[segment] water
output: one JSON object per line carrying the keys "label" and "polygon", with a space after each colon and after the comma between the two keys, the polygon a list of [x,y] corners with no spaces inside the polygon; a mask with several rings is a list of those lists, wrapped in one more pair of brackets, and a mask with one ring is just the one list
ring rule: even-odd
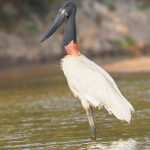
{"label": "water", "polygon": [[147,74],[138,73],[140,74],[113,74],[113,76],[121,90],[130,101],[135,109],[135,113],[133,114],[133,118],[130,125],[127,124],[118,120],[114,117],[109,115],[104,109],[100,111],[94,109],[95,117],[95,121],[97,128],[97,141],[95,142],[90,140],[90,130],[85,113],[81,105],[79,100],[75,99],[68,89],[66,81],[58,66],[51,65],[44,65],[42,66],[34,66],[11,69],[3,69],[0,73],[0,149],[17,150],[23,149],[26,150],[62,150],[64,149],[73,150],[137,150],[150,149],[150,78],[150,74],[146,73]]}

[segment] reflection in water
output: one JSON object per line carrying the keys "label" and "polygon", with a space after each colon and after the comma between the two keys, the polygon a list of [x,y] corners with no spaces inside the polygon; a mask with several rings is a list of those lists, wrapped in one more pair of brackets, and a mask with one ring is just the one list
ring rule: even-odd
{"label": "reflection in water", "polygon": [[108,143],[100,143],[94,142],[90,143],[87,147],[87,150],[133,150],[137,149],[136,147],[137,143],[136,140],[132,139],[124,140],[119,139],[121,140],[115,141],[114,141],[110,143],[106,142]]}

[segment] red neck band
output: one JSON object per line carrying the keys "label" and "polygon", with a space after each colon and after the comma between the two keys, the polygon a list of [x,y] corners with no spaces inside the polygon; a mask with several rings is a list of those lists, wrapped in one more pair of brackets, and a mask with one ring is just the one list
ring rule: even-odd
{"label": "red neck band", "polygon": [[79,54],[78,45],[74,43],[73,39],[67,46],[65,46],[66,51],[68,55],[78,55]]}

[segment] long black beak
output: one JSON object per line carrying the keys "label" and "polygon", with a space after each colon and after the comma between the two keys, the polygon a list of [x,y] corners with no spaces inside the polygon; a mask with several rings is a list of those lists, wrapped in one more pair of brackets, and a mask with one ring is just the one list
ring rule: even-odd
{"label": "long black beak", "polygon": [[42,38],[40,42],[43,42],[51,36],[56,30],[64,21],[66,17],[65,14],[66,13],[59,13],[56,17],[53,23],[45,34],[43,38]]}

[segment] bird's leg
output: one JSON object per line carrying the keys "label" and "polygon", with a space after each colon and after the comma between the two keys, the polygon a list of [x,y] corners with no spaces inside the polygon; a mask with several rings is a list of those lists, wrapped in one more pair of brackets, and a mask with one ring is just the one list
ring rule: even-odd
{"label": "bird's leg", "polygon": [[86,110],[87,116],[91,130],[92,134],[92,139],[96,140],[96,128],[94,123],[93,114],[92,107],[91,106]]}
{"label": "bird's leg", "polygon": [[92,108],[88,102],[82,102],[82,104],[87,114],[87,116],[91,130],[92,134],[92,139],[95,140],[96,140],[96,127],[94,123],[93,114]]}

